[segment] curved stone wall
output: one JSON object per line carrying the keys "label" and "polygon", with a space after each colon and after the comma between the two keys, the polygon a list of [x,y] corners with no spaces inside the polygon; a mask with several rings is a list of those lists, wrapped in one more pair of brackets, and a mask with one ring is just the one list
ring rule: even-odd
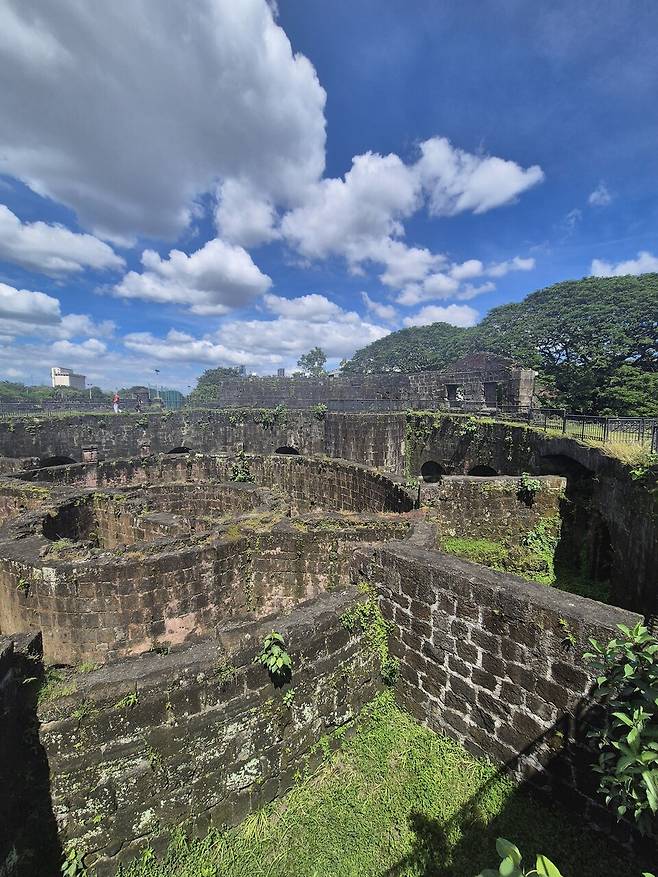
{"label": "curved stone wall", "polygon": [[[376,472],[351,464],[294,457],[206,457],[193,454],[36,470],[12,481],[40,478],[43,509],[16,516],[0,531],[0,632],[43,632],[44,654],[51,661],[68,663],[114,659],[208,635],[223,620],[255,618],[282,611],[324,591],[345,587],[347,566],[355,544],[405,536],[411,522],[402,513],[412,510],[413,501],[403,488]],[[247,473],[257,484],[234,483],[237,465],[241,478]]]}
{"label": "curved stone wall", "polygon": [[571,489],[580,474],[592,479],[587,504],[605,526],[611,545],[613,599],[620,605],[645,613],[658,613],[658,528],[656,508],[656,468],[638,481],[631,477],[630,467],[606,455],[601,449],[587,447],[574,439],[545,436],[537,430],[517,425],[482,421],[435,412],[408,417],[403,414],[328,414],[320,420],[309,411],[264,417],[260,411],[189,411],[165,415],[105,415],[44,419],[18,418],[0,423],[0,453],[14,455],[19,467],[21,458],[63,455],[82,460],[84,447],[94,446],[100,460],[167,451],[182,446],[207,452],[226,452],[241,447],[249,452],[270,454],[280,447],[355,461],[402,475],[417,476],[425,463],[437,463],[446,474],[467,474],[475,467],[486,467],[501,475],[518,475],[523,472],[569,476]]}

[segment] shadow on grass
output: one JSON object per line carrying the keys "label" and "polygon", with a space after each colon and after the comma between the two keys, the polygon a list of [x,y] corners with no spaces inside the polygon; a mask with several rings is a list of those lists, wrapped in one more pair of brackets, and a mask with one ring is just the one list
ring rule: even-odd
{"label": "shadow on grass", "polygon": [[[552,788],[525,781],[506,797],[503,806],[493,818],[487,817],[487,801],[497,784],[529,756],[534,755],[557,733],[564,733],[564,719],[535,740],[516,758],[500,767],[450,820],[440,821],[417,809],[410,814],[407,825],[415,837],[411,851],[380,877],[473,877],[486,868],[497,870],[500,861],[495,848],[496,837],[504,837],[517,845],[522,853],[524,868],[534,868],[536,855],[540,853],[551,859],[565,877],[641,877],[643,872],[658,873],[658,844],[631,831],[630,827],[617,824],[613,816],[601,808],[596,828],[585,821],[582,796],[558,780]],[[564,776],[570,748],[568,743],[564,751],[550,759],[541,758],[549,772]],[[591,707],[584,700],[571,724],[577,738],[583,732],[586,716],[591,720]],[[597,780],[589,765],[581,765],[581,776],[589,776],[589,792],[594,797]]]}

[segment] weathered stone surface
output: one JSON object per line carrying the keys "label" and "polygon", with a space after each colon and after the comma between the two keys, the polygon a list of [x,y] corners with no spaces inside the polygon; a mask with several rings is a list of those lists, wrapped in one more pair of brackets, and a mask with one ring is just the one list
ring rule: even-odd
{"label": "weathered stone surface", "polygon": [[[112,873],[118,861],[128,859],[143,844],[191,818],[200,822],[206,813],[215,824],[234,824],[251,811],[289,788],[294,771],[303,770],[305,756],[321,735],[349,723],[380,686],[375,658],[358,633],[348,634],[339,618],[357,596],[355,589],[336,594],[326,594],[297,608],[294,614],[218,629],[216,638],[164,654],[147,654],[72,677],[75,693],[44,704],[40,709],[41,739],[50,767],[52,802],[63,838],[75,838],[102,874]],[[294,662],[291,683],[275,688],[263,667],[252,663],[263,638],[276,625]],[[283,696],[292,689],[290,705]]]}
{"label": "weathered stone surface", "polygon": [[[392,543],[357,552],[354,561],[363,577],[377,588],[384,613],[399,594],[414,591],[430,613],[430,625],[419,625],[409,616],[397,615],[391,634],[391,651],[402,659],[399,699],[422,721],[459,739],[470,751],[504,762],[518,777],[541,787],[548,787],[585,813],[591,810],[589,803],[596,794],[589,766],[592,754],[580,745],[583,719],[589,708],[587,696],[594,682],[591,668],[582,660],[591,636],[606,642],[615,635],[619,622],[632,626],[640,619],[629,612],[492,571],[477,565],[405,543]],[[473,605],[480,607],[478,620],[474,618]],[[465,614],[460,611],[464,602],[469,608]],[[565,640],[565,624],[571,638]],[[447,642],[445,631],[454,634]]]}

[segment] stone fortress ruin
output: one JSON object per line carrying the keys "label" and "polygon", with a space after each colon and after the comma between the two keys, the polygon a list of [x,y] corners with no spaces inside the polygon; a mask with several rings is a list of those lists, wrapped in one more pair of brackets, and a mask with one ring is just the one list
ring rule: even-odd
{"label": "stone fortress ruin", "polygon": [[[526,427],[441,412],[348,413],[317,410],[314,399],[295,411],[250,406],[153,414],[4,420],[0,429],[0,699],[5,718],[0,743],[2,862],[12,855],[55,862],[71,840],[100,875],[109,875],[147,844],[159,850],[177,825],[201,836],[210,825],[231,825],[291,789],[302,763],[312,769],[320,756],[314,747],[325,733],[348,725],[381,688],[392,681],[398,702],[429,727],[448,734],[609,831],[614,824],[594,790],[581,721],[593,679],[582,655],[591,636],[607,642],[620,622],[631,625],[658,612],[658,529],[654,480],[633,479],[620,461],[568,438],[547,436]],[[521,576],[446,553],[446,546],[459,539],[503,542]],[[529,580],[541,561],[606,588],[606,602]],[[283,636],[293,664],[292,678],[278,685],[254,659],[273,628]],[[381,613],[389,626],[385,650],[353,619],[356,604]],[[551,558],[534,549],[538,535],[550,535]],[[45,698],[25,678],[46,682]]]}

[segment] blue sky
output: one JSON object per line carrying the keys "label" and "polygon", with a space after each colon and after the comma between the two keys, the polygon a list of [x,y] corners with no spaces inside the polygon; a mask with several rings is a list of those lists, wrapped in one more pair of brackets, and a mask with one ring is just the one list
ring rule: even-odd
{"label": "blue sky", "polygon": [[331,367],[361,346],[395,329],[440,320],[472,326],[492,307],[557,281],[581,276],[658,271],[658,112],[657,4],[652,0],[558,2],[397,0],[279,0],[278,9],[262,0],[118,1],[91,9],[83,0],[0,0],[0,309],[0,378],[45,383],[51,364],[74,368],[105,388],[158,380],[186,390],[207,367],[244,364],[256,374],[294,368],[299,355],[317,343],[328,351]]}

